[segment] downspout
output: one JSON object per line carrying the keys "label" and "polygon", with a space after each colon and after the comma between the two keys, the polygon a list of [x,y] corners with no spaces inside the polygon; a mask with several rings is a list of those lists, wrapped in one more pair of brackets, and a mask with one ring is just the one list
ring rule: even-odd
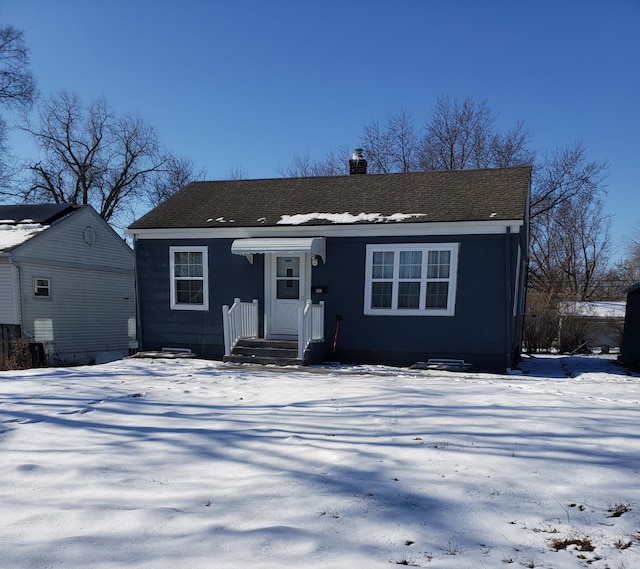
{"label": "downspout", "polygon": [[17,277],[16,290],[17,296],[16,300],[18,304],[19,310],[18,316],[19,318],[20,332],[22,338],[25,334],[24,327],[24,304],[22,301],[23,294],[22,289],[22,273],[21,266],[18,262],[14,261],[13,257],[10,252],[8,256],[10,264],[16,267]]}
{"label": "downspout", "polygon": [[505,330],[506,336],[505,340],[506,350],[506,366],[507,370],[510,370],[512,365],[512,315],[511,268],[510,242],[511,232],[511,227],[507,226],[506,230],[505,247],[505,281],[506,285],[505,306]]}

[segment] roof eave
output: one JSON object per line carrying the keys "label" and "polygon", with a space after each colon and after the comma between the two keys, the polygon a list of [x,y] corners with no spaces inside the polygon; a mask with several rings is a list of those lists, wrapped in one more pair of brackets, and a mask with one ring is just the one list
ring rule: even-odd
{"label": "roof eave", "polygon": [[525,225],[524,220],[496,220],[480,221],[408,223],[362,224],[287,225],[269,226],[252,226],[196,228],[152,228],[142,229],[130,228],[125,231],[127,235],[140,239],[177,239],[181,238],[192,239],[214,239],[275,236],[284,237],[318,236],[331,237],[374,237],[397,236],[499,234],[506,232],[507,228],[512,232],[517,232]]}

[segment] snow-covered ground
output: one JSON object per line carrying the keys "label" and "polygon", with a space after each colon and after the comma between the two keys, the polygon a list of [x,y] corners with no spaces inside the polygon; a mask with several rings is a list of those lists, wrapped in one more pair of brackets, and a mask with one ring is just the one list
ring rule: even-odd
{"label": "snow-covered ground", "polygon": [[396,564],[435,568],[480,569],[512,567],[628,569],[640,568],[640,379],[607,359],[592,357],[538,357],[523,364],[524,374],[507,376],[400,369],[384,367],[268,368],[229,367],[217,362],[197,360],[131,359],[90,367],[40,369],[0,373],[0,567],[8,569],[63,567],[67,569],[164,568],[387,568]]}

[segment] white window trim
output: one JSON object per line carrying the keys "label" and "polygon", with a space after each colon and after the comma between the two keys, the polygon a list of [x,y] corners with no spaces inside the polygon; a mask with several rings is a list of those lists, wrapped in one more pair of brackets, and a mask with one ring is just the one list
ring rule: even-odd
{"label": "white window trim", "polygon": [[[51,279],[43,277],[33,277],[33,294],[34,298],[39,299],[51,299],[52,296],[51,291]],[[47,287],[48,295],[40,295],[36,294],[37,286],[37,281],[47,281]]]}
{"label": "white window trim", "polygon": [[[397,244],[366,244],[366,255],[364,305],[364,311],[365,315],[398,316],[453,316],[455,312],[455,305],[457,282],[457,275],[459,243],[419,243]],[[399,251],[423,251],[423,267],[421,281],[421,297],[420,302],[421,308],[413,309],[401,309],[397,308]],[[425,298],[425,286],[428,280],[426,276],[426,265],[429,251],[450,251],[450,266],[448,296],[446,309],[438,308],[424,308]],[[394,259],[394,267],[392,308],[371,308],[371,300],[373,252],[395,252]]]}
{"label": "white window trim", "polygon": [[[170,280],[170,306],[172,310],[192,310],[205,311],[209,310],[208,259],[208,248],[205,246],[177,246],[169,248]],[[182,253],[187,252],[198,252],[202,253],[203,265],[203,304],[181,304],[177,303],[176,298],[175,256],[178,252]]]}

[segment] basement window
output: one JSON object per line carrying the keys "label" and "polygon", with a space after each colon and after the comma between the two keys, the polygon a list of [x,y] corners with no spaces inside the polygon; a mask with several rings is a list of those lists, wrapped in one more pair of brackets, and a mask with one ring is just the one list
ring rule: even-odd
{"label": "basement window", "polygon": [[51,291],[50,280],[46,278],[34,278],[33,282],[34,284],[34,296],[38,298],[51,298]]}
{"label": "basement window", "polygon": [[208,270],[207,247],[170,247],[170,267],[171,293],[170,297],[171,309],[178,310],[208,310],[209,306],[208,281]]}
{"label": "basement window", "polygon": [[449,316],[454,314],[456,286],[458,243],[448,244],[413,244],[367,245],[364,313],[370,315],[402,315]]}

